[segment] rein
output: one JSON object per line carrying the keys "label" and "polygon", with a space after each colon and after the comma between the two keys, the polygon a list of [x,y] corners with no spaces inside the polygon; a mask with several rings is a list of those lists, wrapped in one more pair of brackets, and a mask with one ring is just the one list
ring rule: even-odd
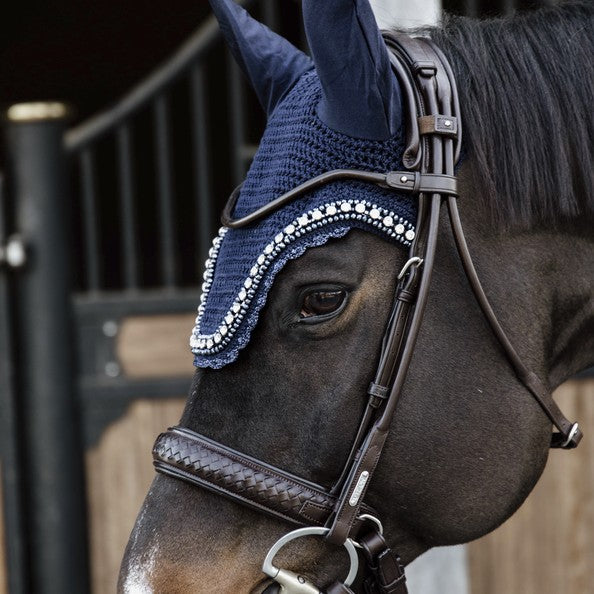
{"label": "rein", "polygon": [[462,133],[457,89],[451,68],[442,52],[428,39],[384,34],[393,68],[405,98],[407,142],[403,160],[406,171],[392,171],[385,174],[351,170],[334,170],[308,181],[242,219],[232,220],[232,213],[240,189],[234,191],[223,213],[223,225],[236,228],[249,225],[316,187],[339,179],[355,179],[414,194],[418,199],[417,231],[409,252],[409,257],[400,274],[392,310],[383,339],[379,363],[367,394],[367,405],[351,450],[338,480],[330,490],[267,464],[182,427],[172,428],[158,437],[153,450],[154,464],[157,471],[205,488],[262,512],[305,527],[282,538],[270,551],[263,570],[281,585],[281,592],[298,593],[320,591],[301,576],[273,567],[270,557],[287,541],[308,534],[323,535],[329,542],[346,547],[351,558],[351,570],[345,582],[337,582],[325,589],[326,594],[348,594],[359,562],[353,558],[351,546],[360,546],[364,560],[363,587],[367,594],[407,594],[404,572],[397,556],[387,546],[376,512],[363,503],[385,443],[413,354],[427,301],[435,257],[441,205],[445,202],[458,252],[473,293],[516,375],[536,400],[558,431],[552,434],[551,447],[569,449],[577,446],[583,435],[577,424],[567,420],[554,401],[549,390],[539,378],[525,366],[498,321],[480,283],[467,246],[458,212],[455,166],[459,159]]}

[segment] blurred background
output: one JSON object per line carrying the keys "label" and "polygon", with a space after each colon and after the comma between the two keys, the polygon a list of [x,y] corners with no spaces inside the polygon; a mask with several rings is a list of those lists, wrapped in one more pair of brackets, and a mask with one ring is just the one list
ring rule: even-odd
{"label": "blurred background", "polygon": [[[187,342],[195,317],[203,264],[225,199],[249,166],[265,122],[260,108],[223,46],[206,1],[179,0],[168,10],[156,2],[58,1],[13,4],[10,16],[0,21],[0,99],[4,113],[0,157],[0,457],[2,476],[0,531],[0,594],[87,592],[98,594],[114,592],[119,565],[132,525],[153,475],[150,452],[156,434],[179,419],[193,370]],[[452,557],[452,566],[440,571],[465,572],[458,594],[590,592],[594,581],[593,490],[592,446],[588,439],[571,455],[553,452],[545,475],[523,508],[504,527]],[[454,0],[414,2],[377,0],[376,13],[382,25],[431,23],[443,10],[471,16],[489,16],[536,8],[546,2]],[[253,15],[304,48],[299,1],[253,0],[247,3]],[[594,426],[594,385],[584,377],[561,387],[556,398],[569,416]]]}

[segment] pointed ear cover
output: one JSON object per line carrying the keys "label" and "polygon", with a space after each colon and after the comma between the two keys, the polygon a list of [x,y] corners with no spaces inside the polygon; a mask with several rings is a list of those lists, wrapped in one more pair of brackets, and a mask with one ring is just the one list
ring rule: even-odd
{"label": "pointed ear cover", "polygon": [[402,112],[399,86],[391,68],[387,49],[378,28],[368,0],[302,0],[305,28],[324,95],[318,109],[318,115],[330,128],[353,137],[374,140],[384,140],[390,138],[400,129]]}
{"label": "pointed ear cover", "polygon": [[[289,261],[299,257],[309,248],[321,246],[331,239],[342,237],[352,229],[370,232],[403,246],[409,246],[415,235],[416,201],[409,196],[402,196],[388,189],[355,180],[330,183],[294,200],[262,220],[240,229],[222,228],[209,253],[201,303],[191,341],[196,366],[218,369],[234,361],[249,341],[276,275]],[[401,170],[404,141],[402,130],[383,142],[359,139],[333,130],[316,114],[322,98],[321,84],[314,70],[303,74],[269,118],[266,129],[243,185],[233,212],[235,218],[247,215],[309,179],[334,169],[359,169],[381,172]]]}
{"label": "pointed ear cover", "polygon": [[[400,121],[400,93],[390,66],[388,51],[380,35],[366,0],[303,0],[308,30],[316,64],[316,72],[311,61],[285,41],[254,21],[230,0],[210,0],[238,62],[250,78],[269,113],[267,126],[240,192],[232,215],[237,218],[245,216],[309,179],[334,169],[359,169],[381,172],[402,170],[404,136]],[[203,293],[190,343],[197,366],[217,369],[235,361],[249,341],[276,276],[289,261],[299,257],[308,249],[323,245],[331,239],[342,237],[354,229],[374,233],[398,245],[408,247],[415,237],[416,201],[409,196],[401,196],[388,189],[359,181],[351,180],[330,183],[300,197],[252,225],[237,229],[223,227],[213,242],[204,276]]]}
{"label": "pointed ear cover", "polygon": [[266,113],[270,115],[281,100],[305,71],[314,67],[310,58],[287,41],[254,19],[241,7],[232,0],[209,0],[222,32],[237,62],[250,81]]}

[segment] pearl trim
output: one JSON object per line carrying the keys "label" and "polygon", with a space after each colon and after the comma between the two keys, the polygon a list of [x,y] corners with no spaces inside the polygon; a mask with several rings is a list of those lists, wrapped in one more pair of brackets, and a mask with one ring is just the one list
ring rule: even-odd
{"label": "pearl trim", "polygon": [[345,200],[328,203],[308,211],[291,222],[268,243],[258,257],[236,298],[215,332],[211,334],[201,334],[200,327],[208,296],[213,280],[215,267],[222,243],[228,229],[222,226],[215,238],[206,261],[199,307],[195,325],[190,340],[191,349],[194,354],[204,356],[214,355],[224,349],[229,343],[241,324],[263,278],[265,273],[280,252],[301,236],[332,223],[353,220],[362,221],[390,237],[407,245],[414,239],[415,233],[413,225],[392,212],[364,200]]}

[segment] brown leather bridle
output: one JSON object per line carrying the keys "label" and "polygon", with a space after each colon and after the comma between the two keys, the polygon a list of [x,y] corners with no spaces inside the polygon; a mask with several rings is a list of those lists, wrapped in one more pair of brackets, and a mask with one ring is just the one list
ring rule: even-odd
{"label": "brown leather bridle", "polygon": [[[234,192],[223,214],[223,225],[234,228],[249,225],[316,187],[336,180],[356,179],[415,195],[418,201],[416,236],[411,245],[408,259],[399,276],[393,307],[384,335],[378,367],[367,393],[367,404],[350,452],[339,478],[330,490],[262,462],[182,427],[172,428],[158,437],[153,450],[155,470],[231,498],[252,508],[299,525],[326,527],[325,539],[339,545],[355,537],[362,547],[367,567],[365,586],[367,592],[405,594],[404,572],[396,556],[392,554],[375,523],[366,521],[370,514],[377,515],[364,504],[364,499],[383,449],[413,354],[427,300],[435,257],[441,204],[446,203],[458,252],[471,288],[505,355],[517,376],[536,400],[558,431],[552,434],[551,447],[569,449],[577,446],[583,435],[577,424],[567,420],[554,401],[550,391],[536,375],[525,366],[495,316],[476,273],[465,239],[457,207],[457,189],[454,169],[460,155],[462,133],[458,97],[453,73],[444,55],[430,39],[384,34],[393,67],[405,99],[407,144],[403,159],[407,171],[392,171],[384,174],[363,171],[335,170],[312,179],[241,219],[232,220],[232,211],[239,191]],[[337,582],[325,590],[330,594],[352,592],[345,584]]]}

